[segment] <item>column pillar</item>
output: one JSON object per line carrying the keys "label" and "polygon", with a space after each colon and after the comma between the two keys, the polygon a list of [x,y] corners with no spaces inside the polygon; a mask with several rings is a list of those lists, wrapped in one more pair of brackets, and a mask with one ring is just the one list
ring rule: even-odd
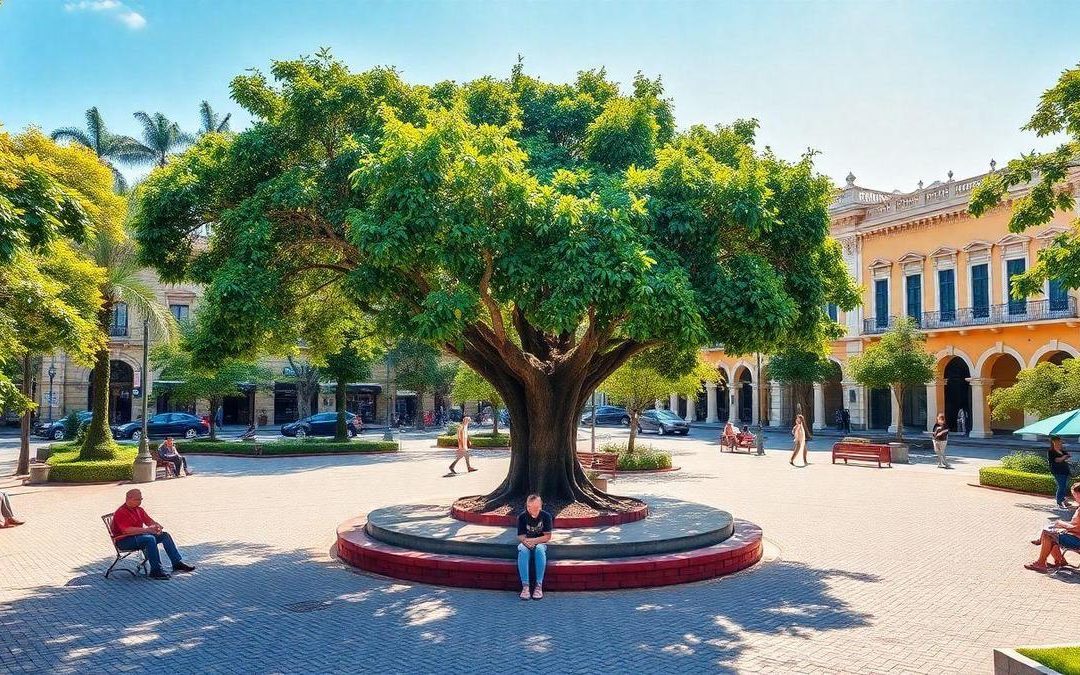
{"label": "column pillar", "polygon": [[768,421],[771,426],[781,426],[784,424],[783,415],[783,386],[780,381],[771,380],[769,384],[770,388],[770,413]]}
{"label": "column pillar", "polygon": [[670,410],[677,415],[678,408],[679,398],[678,394],[671,393],[669,397],[669,410]]}
{"label": "column pillar", "polygon": [[[850,422],[852,429],[865,429],[866,419],[864,409],[864,403],[865,397],[863,393],[863,386],[854,381],[842,381],[841,385],[843,393],[843,407],[848,410],[850,417]],[[851,399],[854,392],[854,400]]]}
{"label": "column pillar", "polygon": [[823,383],[813,383],[812,387],[813,391],[813,413],[814,417],[812,425],[812,430],[821,430],[826,428],[824,396]]}
{"label": "column pillar", "polygon": [[969,378],[968,381],[971,387],[972,405],[969,436],[975,438],[988,438],[993,436],[988,424],[989,420],[987,399],[993,380],[989,378]]}
{"label": "column pillar", "polygon": [[936,418],[939,412],[938,405],[938,399],[939,393],[943,391],[944,383],[941,381],[932,381],[926,384],[926,398],[927,414],[926,429],[928,432],[932,431],[933,427],[936,422]]}
{"label": "column pillar", "polygon": [[688,422],[692,422],[696,421],[696,407],[697,395],[685,397],[687,398],[687,411],[684,419]]}
{"label": "column pillar", "polygon": [[760,407],[759,387],[757,382],[754,382],[752,388],[752,407],[750,424],[756,425],[759,423]]}
{"label": "column pillar", "polygon": [[707,399],[707,414],[706,423],[715,423],[719,422],[717,414],[718,410],[717,399],[717,382],[709,381],[705,383]]}
{"label": "column pillar", "polygon": [[891,422],[888,428],[888,432],[894,433],[898,430],[898,425],[902,425],[903,421],[900,418],[900,408],[898,399],[896,397],[895,392],[890,386],[890,396],[889,396],[891,408]]}

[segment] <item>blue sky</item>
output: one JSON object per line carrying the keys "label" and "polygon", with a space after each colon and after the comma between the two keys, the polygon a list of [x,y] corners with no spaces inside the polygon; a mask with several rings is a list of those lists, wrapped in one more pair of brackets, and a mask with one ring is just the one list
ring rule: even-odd
{"label": "blue sky", "polygon": [[1031,114],[1038,96],[1063,70],[1080,62],[1080,2],[646,2],[471,2],[357,2],[281,0],[7,0],[0,5],[0,121],[10,131],[34,124],[46,129],[83,124],[83,111],[96,104],[113,131],[136,134],[133,111],[163,112],[189,130],[198,127],[197,105],[205,98],[243,124],[248,118],[228,98],[228,81],[239,73],[327,46],[356,70],[383,63],[398,66],[410,81],[466,80],[485,74],[506,75],[520,52],[528,71],[550,80],[568,80],[579,70],[604,65],[615,78],[628,83],[637,70],[663,77],[681,126],[755,116],[762,122],[760,141],[793,158],[810,146],[822,152],[816,164],[839,183],[851,169],[865,187],[912,190],[918,180],[943,179],[950,168],[958,178],[986,171],[991,157],[1002,162],[1020,152],[1051,145],[1019,129]]}

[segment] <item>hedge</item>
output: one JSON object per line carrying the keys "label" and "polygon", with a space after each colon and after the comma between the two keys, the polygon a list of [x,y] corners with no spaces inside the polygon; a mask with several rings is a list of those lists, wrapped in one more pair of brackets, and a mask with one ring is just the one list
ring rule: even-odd
{"label": "hedge", "polygon": [[46,463],[52,467],[49,473],[49,482],[76,483],[107,482],[127,481],[133,479],[133,463],[138,452],[138,446],[119,445],[116,456],[108,460],[79,461],[79,445],[70,443],[52,444],[52,454]]}
{"label": "hedge", "polygon": [[598,452],[618,454],[617,466],[619,471],[639,471],[668,469],[672,467],[672,457],[670,453],[661,451],[650,445],[644,444],[636,444],[633,453],[628,452],[626,445],[618,443],[609,443],[601,446]]}
{"label": "hedge", "polygon": [[254,456],[258,454],[264,456],[302,454],[321,455],[353,453],[397,452],[400,444],[396,441],[369,440],[351,441],[314,440],[257,442],[217,441],[194,440],[196,441],[177,441],[176,445],[179,453],[206,454],[237,454]]}
{"label": "hedge", "polygon": [[[1054,495],[1056,490],[1055,482],[1050,474],[1033,473],[1018,471],[1001,467],[984,467],[979,470],[979,481],[981,485],[1006,488],[1019,491],[1050,495]],[[1070,484],[1077,482],[1080,478],[1071,478]]]}
{"label": "hedge", "polygon": [[1016,651],[1026,657],[1030,658],[1051,669],[1064,675],[1080,675],[1080,646],[1062,646],[1058,647],[1028,648],[1018,647]]}
{"label": "hedge", "polygon": [[1050,468],[1046,452],[1037,453],[1020,450],[1017,450],[1005,456],[999,461],[1002,468],[1029,473],[1050,474]]}
{"label": "hedge", "polygon": [[[486,433],[482,434],[469,435],[470,446],[474,448],[498,448],[509,447],[510,443],[510,438],[509,434],[499,434]],[[441,435],[437,437],[437,443],[438,447],[457,447],[457,439],[456,435]]]}

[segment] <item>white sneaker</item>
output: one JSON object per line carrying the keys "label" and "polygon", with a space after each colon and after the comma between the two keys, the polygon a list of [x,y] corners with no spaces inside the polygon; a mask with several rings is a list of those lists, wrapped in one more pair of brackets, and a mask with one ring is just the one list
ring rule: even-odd
{"label": "white sneaker", "polygon": [[519,596],[521,600],[530,600],[530,592],[528,586],[524,586]]}

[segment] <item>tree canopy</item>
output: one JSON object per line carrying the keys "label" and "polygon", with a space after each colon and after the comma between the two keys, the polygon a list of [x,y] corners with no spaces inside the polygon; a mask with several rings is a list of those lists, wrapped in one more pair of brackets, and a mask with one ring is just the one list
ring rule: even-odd
{"label": "tree canopy", "polygon": [[[972,192],[969,210],[974,215],[979,216],[1000,204],[1013,188],[1033,183],[1029,191],[1013,200],[1009,229],[1015,233],[1049,223],[1058,212],[1073,212],[1077,199],[1068,184],[1068,179],[1075,179],[1080,163],[1080,65],[1063,72],[1054,86],[1043,93],[1033,115],[1023,129],[1034,132],[1039,137],[1065,135],[1064,141],[1051,152],[1026,154],[1009,162],[1003,170],[992,171]],[[1080,288],[1080,218],[1070,221],[1071,228],[1055,238],[1051,245],[1039,250],[1037,262],[1023,274],[1012,278],[1012,293],[1016,298],[1042,294],[1044,283],[1049,279],[1056,279],[1069,288]]]}
{"label": "tree canopy", "polygon": [[922,385],[934,378],[934,358],[925,349],[926,335],[918,330],[911,317],[900,317],[892,328],[882,335],[881,340],[868,346],[863,353],[850,360],[851,373],[855,380],[866,387],[875,388],[890,388],[899,408],[899,419],[893,420],[899,438],[903,438],[903,409],[905,392],[912,387]]}
{"label": "tree canopy", "polygon": [[[677,369],[690,370],[700,346],[721,341],[731,353],[777,351],[781,345],[816,345],[836,332],[822,310],[828,301],[849,309],[859,301],[835,241],[828,236],[831,181],[814,172],[810,153],[791,163],[755,146],[756,121],[678,133],[660,81],[639,77],[627,94],[602,71],[583,71],[573,83],[550,84],[529,76],[519,63],[508,79],[485,78],[469,83],[409,84],[390,67],[355,73],[324,51],[315,56],[273,63],[269,77],[256,70],[232,80],[233,99],[253,115],[252,127],[233,136],[208,134],[182,155],[151,174],[140,189],[136,227],[145,258],[168,281],[187,279],[207,284],[198,352],[210,361],[240,356],[289,328],[311,298],[326,288],[373,316],[389,334],[415,337],[456,355],[491,382],[506,401],[515,425],[511,473],[490,504],[538,490],[547,498],[603,504],[572,459],[573,417],[594,388],[633,355],[662,349]],[[207,245],[194,243],[205,224],[213,224]]]}
{"label": "tree canopy", "polygon": [[1080,360],[1069,358],[1060,365],[1048,362],[1041,363],[1033,368],[1021,370],[1012,386],[996,389],[990,394],[989,401],[993,419],[1008,419],[1012,413],[1021,412],[1032,413],[1044,418],[1080,408]]}

